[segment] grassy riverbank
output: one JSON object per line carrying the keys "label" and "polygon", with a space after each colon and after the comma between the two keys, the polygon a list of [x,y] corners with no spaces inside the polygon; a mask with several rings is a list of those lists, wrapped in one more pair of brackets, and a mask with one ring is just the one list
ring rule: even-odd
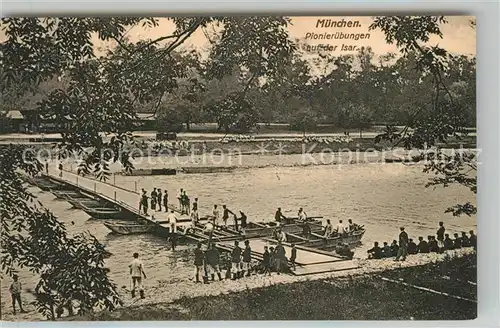
{"label": "grassy riverbank", "polygon": [[[88,317],[71,318],[75,320],[410,320],[463,320],[476,318],[477,309],[476,296],[476,253],[457,258],[448,258],[441,262],[392,270],[374,274],[306,281],[287,284],[275,284],[264,287],[215,296],[189,297],[181,298],[171,303],[161,303],[123,308],[113,312],[100,312]],[[447,295],[438,294],[397,283],[401,282],[430,289]],[[387,281],[381,277],[392,279]]]}

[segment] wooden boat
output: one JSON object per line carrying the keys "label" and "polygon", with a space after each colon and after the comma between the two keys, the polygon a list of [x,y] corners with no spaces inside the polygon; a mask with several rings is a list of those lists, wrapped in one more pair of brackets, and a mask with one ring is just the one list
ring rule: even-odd
{"label": "wooden boat", "polygon": [[135,214],[128,211],[123,210],[117,207],[100,207],[94,208],[86,206],[80,203],[82,210],[90,216],[95,219],[113,219],[130,220],[134,220],[138,217]]}
{"label": "wooden boat", "polygon": [[139,234],[151,232],[156,227],[153,225],[143,224],[123,223],[107,222],[103,222],[104,225],[113,232],[119,234],[126,235],[135,234]]}
{"label": "wooden boat", "polygon": [[70,198],[68,197],[81,197],[81,193],[77,192],[78,191],[66,190],[51,190],[51,191],[57,198],[67,200]]}
{"label": "wooden boat", "polygon": [[317,232],[313,232],[307,236],[302,235],[304,234],[288,233],[286,235],[288,242],[292,242],[298,245],[319,249],[326,250],[333,250],[339,243],[346,244],[350,247],[353,247],[360,244],[365,231],[364,228],[356,231],[345,234],[339,235],[332,237],[327,238]]}
{"label": "wooden boat", "polygon": [[[301,233],[303,229],[303,223],[291,217],[286,223],[277,225],[277,222],[248,222],[245,231],[245,237],[249,238],[262,237],[272,237],[277,228],[286,233]],[[308,221],[312,232],[321,232],[323,229],[321,221],[315,220]],[[239,233],[230,227],[227,228],[224,228],[224,230],[234,233]]]}
{"label": "wooden boat", "polygon": [[42,190],[47,192],[51,192],[55,190],[68,190],[68,187],[62,184],[51,182],[53,181],[46,180],[42,178],[35,178],[31,180],[33,184]]}
{"label": "wooden boat", "polygon": [[112,204],[92,195],[83,192],[78,195],[72,196],[68,196],[66,200],[75,208],[80,209],[91,208],[108,207],[112,207]]}
{"label": "wooden boat", "polygon": [[69,198],[71,199],[67,199],[67,200],[73,207],[78,209],[93,208],[105,207],[109,207],[109,204],[103,201],[85,198]]}

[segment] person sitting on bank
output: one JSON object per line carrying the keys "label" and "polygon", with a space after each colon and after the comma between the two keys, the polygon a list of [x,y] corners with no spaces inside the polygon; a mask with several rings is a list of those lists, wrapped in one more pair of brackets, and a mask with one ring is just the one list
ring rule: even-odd
{"label": "person sitting on bank", "polygon": [[460,238],[458,233],[454,233],[454,238],[453,242],[454,246],[454,249],[458,249],[462,248],[462,239]]}
{"label": "person sitting on bank", "polygon": [[418,251],[417,244],[412,240],[414,239],[409,239],[408,246],[408,254],[413,255],[418,253]]}
{"label": "person sitting on bank", "polygon": [[324,236],[325,238],[329,238],[332,235],[333,227],[330,221],[330,219],[327,219],[327,221],[326,225],[324,229]]}
{"label": "person sitting on bank", "polygon": [[370,259],[381,259],[382,257],[382,250],[379,246],[379,243],[375,241],[374,245],[375,246],[367,251],[369,260]]}
{"label": "person sitting on bank", "polygon": [[444,250],[450,250],[454,249],[454,246],[453,241],[450,237],[449,234],[445,234],[445,237],[443,242],[444,246]]}
{"label": "person sitting on bank", "polygon": [[392,257],[392,252],[391,248],[388,244],[387,242],[383,242],[382,253],[382,257],[384,258],[388,258]]}
{"label": "person sitting on bank", "polygon": [[350,250],[348,244],[339,242],[336,247],[335,250],[335,252],[339,255],[347,258],[348,259],[352,259],[354,254],[354,252]]}
{"label": "person sitting on bank", "polygon": [[428,236],[428,240],[429,252],[435,253],[439,253],[440,251],[440,246],[439,248],[438,242],[434,236]]}
{"label": "person sitting on bank", "polygon": [[281,223],[283,221],[284,223],[287,218],[282,214],[282,212],[281,208],[278,208],[275,214],[275,221]]}
{"label": "person sitting on bank", "polygon": [[245,240],[244,245],[245,243],[245,249],[243,250],[242,261],[242,274],[243,276],[246,270],[247,273],[247,277],[251,275],[251,249],[249,240]]}
{"label": "person sitting on bank", "polygon": [[298,215],[298,219],[299,221],[303,221],[303,222],[307,221],[307,215],[303,209],[302,206],[300,209],[299,207]]}
{"label": "person sitting on bank", "polygon": [[397,241],[395,240],[394,239],[390,247],[391,249],[391,255],[392,257],[396,257],[399,251],[399,247]]}
{"label": "person sitting on bank", "polygon": [[461,234],[461,243],[462,247],[470,247],[470,241],[468,237],[467,236],[466,232],[462,231]]}
{"label": "person sitting on bank", "polygon": [[422,236],[419,236],[418,239],[419,239],[419,243],[417,247],[418,253],[429,253],[429,244],[427,241],[426,242]]}
{"label": "person sitting on bank", "polygon": [[475,235],[473,230],[470,230],[469,233],[470,235],[469,240],[470,246],[472,246],[474,250],[477,250],[477,236]]}

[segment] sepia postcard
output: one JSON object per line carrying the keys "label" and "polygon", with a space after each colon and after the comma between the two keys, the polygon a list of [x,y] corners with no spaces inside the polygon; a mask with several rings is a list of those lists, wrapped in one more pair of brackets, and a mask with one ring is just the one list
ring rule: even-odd
{"label": "sepia postcard", "polygon": [[178,16],[174,17],[4,17],[1,22],[0,188],[1,234],[1,317],[2,321],[227,320],[465,320],[477,318],[476,205],[478,154],[476,143],[476,19],[468,16],[296,16]]}

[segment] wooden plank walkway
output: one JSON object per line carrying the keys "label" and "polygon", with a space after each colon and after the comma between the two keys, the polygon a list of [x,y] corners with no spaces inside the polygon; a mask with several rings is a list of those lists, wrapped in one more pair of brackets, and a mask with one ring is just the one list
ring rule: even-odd
{"label": "wooden plank walkway", "polygon": [[[163,212],[148,210],[148,215],[146,215],[139,210],[139,204],[140,196],[134,191],[126,189],[96,180],[80,176],[74,173],[65,171],[61,177],[52,170],[47,176],[51,179],[60,182],[65,183],[91,194],[93,194],[104,199],[109,202],[114,204],[141,217],[142,219],[161,226],[167,230],[169,227],[169,223],[157,223],[167,221],[168,212]],[[185,215],[178,215],[181,213],[177,213],[177,217],[182,220],[187,222],[179,222],[178,227],[182,229],[183,228],[190,225],[189,218]],[[172,208],[173,209],[178,212],[178,209]],[[136,204],[135,206],[130,204]]]}

